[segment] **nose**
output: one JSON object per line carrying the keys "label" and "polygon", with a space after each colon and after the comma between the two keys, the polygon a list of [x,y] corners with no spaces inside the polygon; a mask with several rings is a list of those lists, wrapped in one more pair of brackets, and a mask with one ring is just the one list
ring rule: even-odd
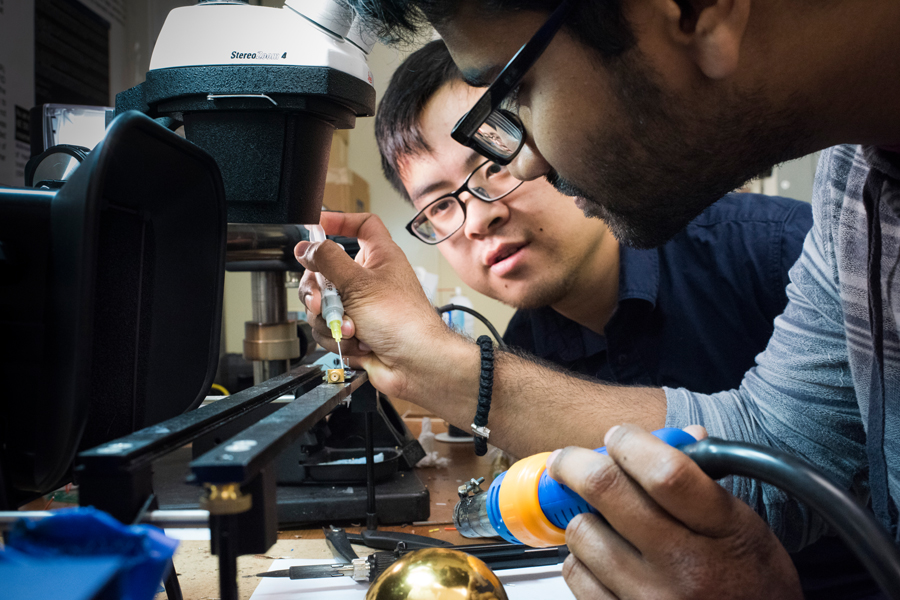
{"label": "nose", "polygon": [[534,131],[531,106],[524,102],[520,105],[518,114],[523,126],[526,136],[525,143],[517,155],[508,166],[509,171],[512,176],[522,181],[530,181],[546,175],[551,169],[549,164],[538,149],[533,136]]}
{"label": "nose", "polygon": [[529,140],[522,148],[518,154],[508,166],[510,174],[517,179],[524,181],[531,181],[539,178],[547,174],[550,170],[550,165],[533,145]]}
{"label": "nose", "polygon": [[505,198],[492,202],[486,202],[466,193],[466,220],[464,226],[464,235],[471,240],[479,239],[489,234],[508,220],[510,211]]}

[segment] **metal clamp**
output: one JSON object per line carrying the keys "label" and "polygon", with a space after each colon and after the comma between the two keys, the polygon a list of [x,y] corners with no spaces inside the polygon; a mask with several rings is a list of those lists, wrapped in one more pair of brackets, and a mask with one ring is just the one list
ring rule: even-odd
{"label": "metal clamp", "polygon": [[490,434],[490,429],[485,426],[479,426],[473,423],[472,422],[471,428],[475,435],[488,441]]}
{"label": "metal clamp", "polygon": [[202,509],[207,510],[213,515],[224,515],[237,514],[249,511],[252,506],[252,496],[248,494],[243,494],[240,489],[240,485],[236,483],[230,483],[226,484],[205,484],[207,492],[201,499],[200,505]]}
{"label": "metal clamp", "polygon": [[473,478],[468,482],[458,487],[458,496],[463,500],[467,498],[471,495],[476,495],[484,492],[480,486],[485,480],[484,476],[477,479]]}

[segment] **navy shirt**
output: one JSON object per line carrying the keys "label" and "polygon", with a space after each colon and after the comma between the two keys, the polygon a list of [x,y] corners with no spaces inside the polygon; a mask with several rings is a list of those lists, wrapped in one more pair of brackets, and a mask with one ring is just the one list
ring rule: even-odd
{"label": "navy shirt", "polygon": [[621,384],[680,387],[708,394],[737,387],[773,332],[773,322],[787,304],[788,270],[799,257],[805,236],[813,224],[810,204],[786,198],[734,193],[724,197],[702,213],[668,243],[653,250],[638,250],[621,245],[618,304],[601,336],[548,308],[516,311],[503,337],[506,343],[584,375]]}

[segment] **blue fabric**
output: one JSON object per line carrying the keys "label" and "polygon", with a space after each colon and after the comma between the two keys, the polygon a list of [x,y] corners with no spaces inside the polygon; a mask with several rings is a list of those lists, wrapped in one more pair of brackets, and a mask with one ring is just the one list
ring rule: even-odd
{"label": "blue fabric", "polygon": [[507,343],[582,374],[616,383],[679,387],[710,393],[737,386],[773,332],[773,321],[786,305],[787,272],[799,255],[805,237],[813,222],[810,205],[784,198],[745,194],[729,194],[705,211],[665,246],[651,250],[620,249],[619,303],[602,337],[548,308],[516,311],[503,338]]}
{"label": "blue fabric", "polygon": [[[75,564],[84,559],[110,558],[121,563],[114,589],[107,591],[107,597],[122,600],[149,600],[153,598],[160,582],[167,573],[178,542],[165,536],[161,530],[147,525],[125,526],[106,513],[92,508],[64,509],[50,517],[37,521],[22,519],[16,522],[8,537],[8,551],[14,552],[6,562],[22,565],[24,572],[32,573],[35,567],[43,567],[49,576],[60,564]],[[96,573],[83,571],[84,579],[70,585],[93,584]],[[65,590],[59,590],[60,597],[66,597]]]}
{"label": "blue fabric", "polygon": [[0,600],[44,600],[58,598],[69,600],[119,600],[117,578],[127,561],[121,557],[57,557],[36,559],[7,547],[0,550]]}
{"label": "blue fabric", "polygon": [[[749,371],[738,389],[713,395],[694,394],[683,389],[667,389],[668,408],[667,425],[678,427],[692,423],[702,424],[714,436],[772,446],[805,458],[830,475],[835,482],[864,500],[869,496],[869,457],[876,457],[886,471],[887,497],[880,518],[892,537],[898,536],[896,503],[900,493],[900,332],[898,314],[900,255],[900,155],[869,147],[839,146],[822,153],[814,189],[814,226],[805,243],[801,258],[791,271],[788,305],[765,352],[758,357],[758,366]],[[756,509],[788,547],[800,547],[818,538],[828,528],[820,518],[772,487],[733,477],[723,484]],[[869,265],[871,245],[863,199],[872,169],[880,172],[870,207],[879,212],[881,238],[878,274]],[[870,292],[881,295],[880,340],[873,335]],[[882,423],[882,431],[866,435],[873,402],[880,414],[873,416]],[[879,345],[884,369],[875,368]],[[880,279],[879,286],[870,286],[873,275]]]}

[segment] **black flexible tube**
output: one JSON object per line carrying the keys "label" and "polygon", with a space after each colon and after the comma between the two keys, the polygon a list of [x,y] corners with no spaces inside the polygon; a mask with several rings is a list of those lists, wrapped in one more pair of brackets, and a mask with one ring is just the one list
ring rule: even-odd
{"label": "black flexible tube", "polygon": [[501,336],[487,318],[476,311],[468,307],[452,304],[447,304],[436,309],[439,314],[450,311],[457,310],[471,314],[482,322],[488,329],[492,335],[497,341],[499,347],[504,350],[508,348]]}
{"label": "black flexible tube", "polygon": [[867,568],[888,598],[900,600],[900,552],[871,514],[850,495],[805,461],[776,449],[737,442],[709,438],[680,448],[698,464],[705,473],[716,480],[729,475],[745,476],[777,486],[818,512],[837,533]]}

